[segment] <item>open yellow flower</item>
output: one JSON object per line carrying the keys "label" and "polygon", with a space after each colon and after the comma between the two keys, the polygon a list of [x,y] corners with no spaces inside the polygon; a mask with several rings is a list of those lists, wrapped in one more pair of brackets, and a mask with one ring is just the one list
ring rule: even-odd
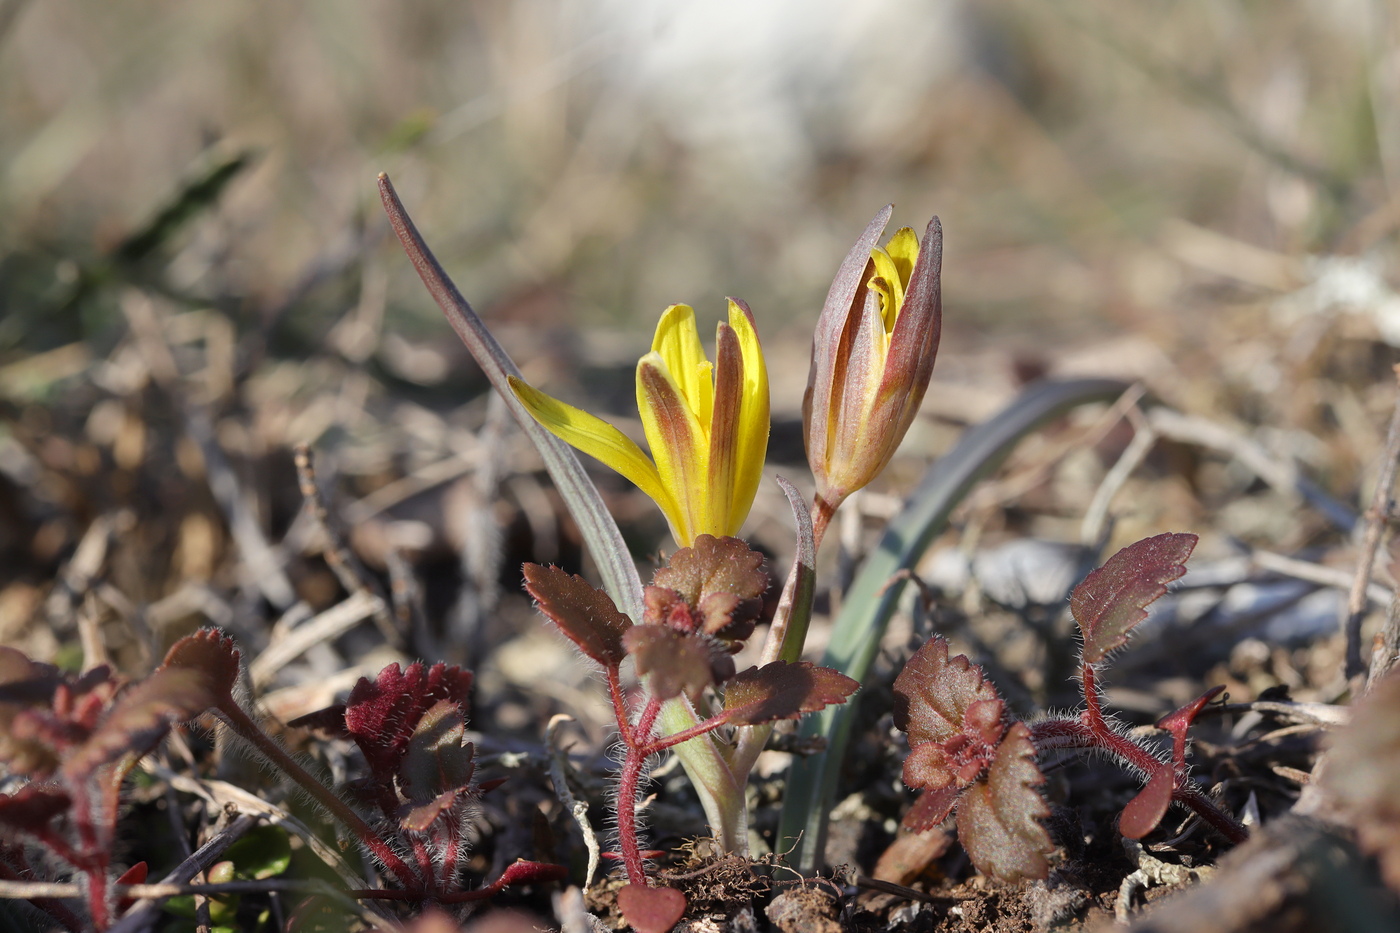
{"label": "open yellow flower", "polygon": [[593,415],[563,403],[512,376],[509,384],[519,400],[540,424],[574,447],[598,459],[633,482],[662,508],[677,544],[690,547],[698,535],[736,536],[751,507],[761,477],[770,427],[769,391],[766,367],[750,309],[740,301],[729,300],[728,322],[718,324],[714,364],[705,357],[691,306],[671,305],[662,315],[650,350],[637,365],[637,401],[652,459],[618,429]]}

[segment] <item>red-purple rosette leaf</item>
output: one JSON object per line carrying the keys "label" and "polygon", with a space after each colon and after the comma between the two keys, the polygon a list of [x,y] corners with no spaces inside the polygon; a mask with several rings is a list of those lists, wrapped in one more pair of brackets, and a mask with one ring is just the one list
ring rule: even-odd
{"label": "red-purple rosette leaf", "polygon": [[967,789],[958,804],[957,821],[959,839],[973,862],[983,873],[1008,882],[1029,878],[1044,878],[1049,870],[1048,856],[1054,847],[1041,821],[1050,811],[1036,788],[1044,779],[1035,762],[1035,748],[1031,741],[1029,728],[1023,723],[1016,723],[1008,729],[984,780]]}
{"label": "red-purple rosette leaf", "polygon": [[173,724],[193,719],[214,705],[217,699],[204,673],[196,669],[160,668],[145,680],[121,694],[93,733],[80,748],[63,762],[63,772],[74,780],[81,780],[99,767],[132,756],[133,760],[151,751],[166,735]]}
{"label": "red-purple rosette leaf", "polygon": [[206,679],[207,688],[216,698],[217,702],[230,701],[239,677],[241,654],[233,638],[214,628],[206,628],[178,640],[167,653],[161,669],[185,669],[197,671]]}
{"label": "red-purple rosette leaf", "polygon": [[928,789],[921,792],[913,805],[903,818],[900,824],[908,831],[918,833],[926,831],[942,823],[952,811],[962,793],[962,786],[950,783],[940,788]]}
{"label": "red-purple rosette leaf", "polygon": [[1174,780],[1173,767],[1164,764],[1155,772],[1140,792],[1124,807],[1119,820],[1119,831],[1126,838],[1141,839],[1155,829],[1171,805]]}
{"label": "red-purple rosette leaf", "polygon": [[753,667],[739,673],[725,684],[723,720],[731,725],[754,725],[784,719],[795,719],[805,713],[815,712],[833,704],[843,703],[860,686],[857,681],[837,671],[805,662],[774,661],[761,667]]}
{"label": "red-purple rosette leaf", "polygon": [[1185,574],[1185,563],[1198,541],[1197,535],[1186,533],[1166,533],[1139,541],[1117,552],[1101,567],[1093,571],[1074,590],[1071,596],[1071,611],[1083,634],[1084,646],[1083,655],[1085,663],[1096,664],[1112,651],[1125,643],[1129,632],[1147,616],[1146,607],[1166,593],[1166,584]]}
{"label": "red-purple rosette leaf", "polygon": [[458,667],[438,663],[429,668],[421,662],[416,662],[403,672],[396,662],[383,669],[374,682],[362,677],[347,699],[345,718],[346,728],[364,755],[372,773],[381,784],[393,781],[413,733],[424,713],[439,701],[446,700],[456,704],[465,715],[473,674]]}
{"label": "red-purple rosette leaf", "polygon": [[454,701],[440,700],[421,716],[407,745],[399,773],[399,781],[405,795],[414,803],[422,803],[449,791],[456,792],[468,787],[474,771],[474,746],[470,743],[464,743],[465,723],[460,709]]}
{"label": "red-purple rosette leaf", "polygon": [[1400,674],[1398,667],[1376,684],[1368,695],[1355,705],[1350,724],[1333,735],[1324,781],[1326,786],[1356,829],[1363,848],[1378,858],[1383,877],[1393,890],[1400,891],[1400,778]]}
{"label": "red-purple rosette leaf", "polygon": [[666,700],[682,694],[694,695],[714,681],[714,645],[701,636],[684,634],[663,626],[647,624],[631,627],[624,640],[627,651],[633,655],[638,675],[647,678],[647,689],[659,699]]}
{"label": "red-purple rosette leaf", "polygon": [[556,567],[527,563],[523,567],[526,589],[535,600],[537,609],[546,616],[588,657],[607,667],[619,666],[626,655],[622,637],[633,625],[632,620],[622,613],[607,594],[591,586],[581,577],[570,574]]}
{"label": "red-purple rosette leaf", "polygon": [[635,884],[627,884],[618,890],[617,903],[624,920],[639,933],[668,933],[681,920],[687,905],[687,899],[681,891],[667,887],[647,887]]}
{"label": "red-purple rosette leaf", "polygon": [[33,833],[42,830],[55,817],[68,811],[72,804],[69,793],[58,787],[30,783],[12,795],[0,793],[0,827],[6,827],[23,832]]}

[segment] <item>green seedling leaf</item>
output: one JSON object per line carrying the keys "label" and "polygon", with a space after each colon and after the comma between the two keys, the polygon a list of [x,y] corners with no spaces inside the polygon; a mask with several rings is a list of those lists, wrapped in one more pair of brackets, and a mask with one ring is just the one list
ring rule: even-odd
{"label": "green seedling leaf", "polygon": [[[638,625],[628,630],[624,639],[626,649],[634,658],[638,674],[647,678],[647,689],[659,699],[667,700],[682,694],[694,695],[715,681],[714,663],[716,652],[714,645],[698,635],[681,633],[659,625]],[[720,651],[722,658],[729,661],[727,653]]]}
{"label": "green seedling leaf", "polygon": [[1131,839],[1141,839],[1155,829],[1171,805],[1174,779],[1173,767],[1164,765],[1155,772],[1140,792],[1124,807],[1119,820],[1119,831],[1125,837]]}
{"label": "green seedling leaf", "polygon": [[829,705],[845,702],[859,686],[857,682],[834,670],[815,666],[808,662],[776,661],[763,666],[751,668],[736,675],[725,685],[725,707],[722,714],[726,722],[733,725],[754,725],[784,719],[795,719],[806,713],[815,712]]}
{"label": "green seedling leaf", "polygon": [[412,734],[399,773],[399,783],[404,793],[413,803],[420,804],[449,791],[455,793],[467,787],[474,772],[474,745],[464,742],[465,724],[460,708],[454,701],[441,700],[423,714]]}
{"label": "green seedling leaf", "polygon": [[959,839],[974,864],[984,873],[1006,882],[1047,877],[1049,867],[1048,857],[1054,846],[1041,821],[1051,811],[1036,789],[1045,780],[1035,762],[1035,749],[1025,723],[1016,723],[1008,729],[984,780],[968,788],[958,805],[957,820]]}
{"label": "green seedling leaf", "polygon": [[264,880],[280,876],[287,871],[291,864],[292,852],[288,832],[276,826],[256,826],[231,845],[224,853],[224,859],[234,866],[236,880]]}
{"label": "green seedling leaf", "polygon": [[667,887],[646,887],[635,884],[627,884],[618,890],[617,897],[618,907],[624,919],[639,933],[668,933],[681,920],[687,905],[687,899],[681,891]]}
{"label": "green seedling leaf", "polygon": [[1198,541],[1197,535],[1186,533],[1166,533],[1139,541],[1119,551],[1102,566],[1090,573],[1071,595],[1071,612],[1082,632],[1084,643],[1083,655],[1085,663],[1096,664],[1110,652],[1126,643],[1129,632],[1147,616],[1146,607],[1166,593],[1166,584],[1185,574],[1185,563]]}
{"label": "green seedling leaf", "polygon": [[618,610],[612,599],[605,593],[589,585],[582,577],[570,574],[556,567],[527,563],[522,566],[526,589],[535,600],[537,609],[546,616],[589,658],[607,667],[618,667],[626,655],[622,637],[633,625],[632,620]]}
{"label": "green seedling leaf", "polygon": [[214,628],[206,628],[178,640],[167,653],[162,667],[169,669],[187,669],[199,672],[206,679],[207,687],[220,701],[231,701],[234,688],[239,679],[241,654],[233,638]]}

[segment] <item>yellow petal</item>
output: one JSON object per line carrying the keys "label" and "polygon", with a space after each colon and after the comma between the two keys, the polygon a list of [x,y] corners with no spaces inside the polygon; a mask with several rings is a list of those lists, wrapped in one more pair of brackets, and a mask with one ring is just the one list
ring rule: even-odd
{"label": "yellow petal", "polygon": [[713,406],[713,378],[711,365],[706,357],[699,337],[693,309],[689,305],[677,304],[667,308],[659,322],[653,339],[652,350],[659,355],[684,400],[707,431]]}
{"label": "yellow petal", "polygon": [[676,517],[672,519],[672,532],[681,546],[691,546],[696,535],[710,530],[703,527],[711,491],[707,482],[708,464],[708,443],[705,430],[697,420],[659,353],[651,352],[642,357],[637,366],[637,398],[639,411],[661,483],[669,490],[676,505]]}
{"label": "yellow petal", "polygon": [[886,332],[892,331],[903,303],[905,289],[910,279],[919,248],[917,238],[911,228],[905,227],[899,230],[883,248],[875,247],[871,251],[874,276],[869,283],[870,287],[879,291],[883,297],[881,311]]}
{"label": "yellow petal", "polygon": [[[743,392],[737,427],[735,483],[732,495],[732,509],[739,525],[748,514],[761,479],[770,429],[770,395],[766,364],[751,312],[731,299],[728,311],[729,323],[738,339],[743,365]],[[737,526],[727,533],[737,534]]]}
{"label": "yellow petal", "polygon": [[657,468],[638,446],[618,429],[595,416],[553,398],[514,376],[509,376],[509,384],[516,397],[541,425],[567,443],[596,458],[631,481],[658,504],[669,519],[680,514],[677,504],[662,480]]}

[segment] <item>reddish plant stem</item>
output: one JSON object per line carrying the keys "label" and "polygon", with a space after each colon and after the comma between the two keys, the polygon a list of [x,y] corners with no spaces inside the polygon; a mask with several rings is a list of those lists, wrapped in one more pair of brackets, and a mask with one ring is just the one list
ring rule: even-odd
{"label": "reddish plant stem", "polygon": [[461,829],[462,819],[459,810],[460,802],[453,804],[447,822],[447,838],[444,850],[441,873],[438,879],[438,891],[444,895],[449,894],[457,875],[458,863],[462,850],[461,841]]}
{"label": "reddish plant stem", "polygon": [[[1058,719],[1039,722],[1031,725],[1032,741],[1038,751],[1078,748],[1104,750],[1140,772],[1149,775],[1171,765],[1160,760],[1147,749],[1131,739],[1112,730],[1100,715],[1095,719],[1087,709],[1078,719]],[[1247,839],[1248,831],[1196,787],[1185,773],[1177,773],[1174,768],[1172,800],[1190,808],[1231,842],[1240,843]]]}
{"label": "reddish plant stem", "polygon": [[230,701],[221,703],[216,709],[227,725],[291,778],[357,836],[371,852],[398,880],[401,885],[410,890],[422,890],[423,880],[400,857],[375,830],[328,788],[304,769],[256,725],[237,704]]}
{"label": "reddish plant stem", "polygon": [[636,804],[641,774],[652,743],[642,744],[652,736],[656,719],[661,709],[661,701],[655,697],[650,697],[635,727],[620,774],[617,793],[617,811],[620,848],[629,881],[633,884],[643,887],[649,886],[640,849],[636,825]]}
{"label": "reddish plant stem", "polygon": [[613,706],[615,718],[618,724],[621,740],[630,747],[635,742],[624,692],[621,685],[620,668],[616,664],[607,666],[606,671],[609,690]]}
{"label": "reddish plant stem", "polygon": [[1102,714],[1100,698],[1095,679],[1094,667],[1088,663],[1082,663],[1082,691],[1085,703],[1084,719],[1100,732],[1105,732],[1109,731]]}
{"label": "reddish plant stem", "polygon": [[725,724],[724,714],[721,713],[682,731],[669,735],[660,737],[642,747],[641,752],[644,756],[658,753],[686,741],[709,733]]}
{"label": "reddish plant stem", "polygon": [[826,530],[840,503],[832,504],[819,496],[814,499],[811,514],[813,528],[814,550],[819,550]]}

